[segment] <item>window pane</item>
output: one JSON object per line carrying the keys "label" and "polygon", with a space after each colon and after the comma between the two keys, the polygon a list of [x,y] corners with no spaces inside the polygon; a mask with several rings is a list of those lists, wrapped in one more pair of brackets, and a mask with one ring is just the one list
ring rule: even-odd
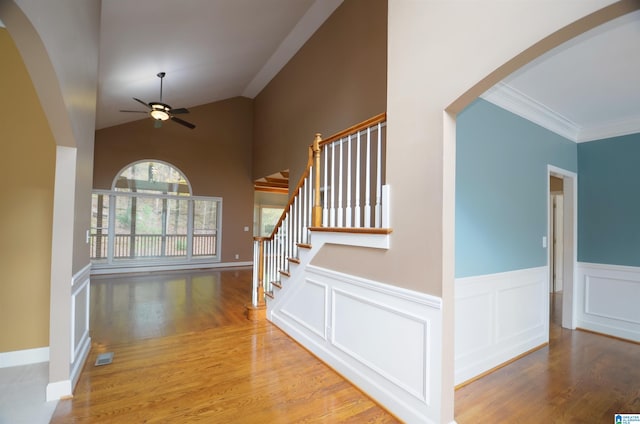
{"label": "window pane", "polygon": [[129,258],[134,256],[134,253],[131,248],[132,246],[131,240],[132,228],[132,204],[135,198],[116,196],[115,201],[115,209],[114,248],[113,259]]}
{"label": "window pane", "polygon": [[260,235],[264,237],[270,236],[274,229],[282,214],[284,209],[282,208],[266,207],[262,207],[261,210],[260,223],[261,221],[261,228]]}
{"label": "window pane", "polygon": [[134,245],[134,257],[152,258],[162,256],[162,249],[163,239],[162,234],[163,224],[163,203],[164,199],[144,197],[134,197],[132,200],[132,222],[135,222],[135,227],[132,227],[132,241]]}
{"label": "window pane", "polygon": [[218,202],[207,200],[194,200],[193,216],[193,243],[192,256],[209,256],[216,255],[217,241],[217,218]]}
{"label": "window pane", "polygon": [[90,245],[90,258],[97,262],[104,262],[107,258],[109,211],[109,195],[97,194],[92,194],[91,218]]}
{"label": "window pane", "polygon": [[117,179],[114,185],[114,190],[119,191],[145,193],[156,193],[189,196],[190,192],[186,179],[181,172],[169,165],[159,162],[148,161],[134,164],[124,170]]}
{"label": "window pane", "polygon": [[187,256],[187,240],[188,218],[188,200],[170,199],[163,199],[166,204],[166,220],[165,224],[166,238],[166,242],[165,255],[173,257]]}

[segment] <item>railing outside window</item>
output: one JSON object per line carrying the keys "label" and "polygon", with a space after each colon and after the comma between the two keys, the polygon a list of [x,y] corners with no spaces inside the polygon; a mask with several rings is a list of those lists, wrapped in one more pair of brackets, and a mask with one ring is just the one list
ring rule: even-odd
{"label": "railing outside window", "polygon": [[121,193],[94,191],[92,203],[92,227],[89,239],[90,257],[94,263],[109,264],[124,260],[147,261],[155,261],[165,258],[180,258],[187,261],[197,258],[209,258],[217,260],[219,256],[219,237],[221,198],[212,198],[134,193]]}

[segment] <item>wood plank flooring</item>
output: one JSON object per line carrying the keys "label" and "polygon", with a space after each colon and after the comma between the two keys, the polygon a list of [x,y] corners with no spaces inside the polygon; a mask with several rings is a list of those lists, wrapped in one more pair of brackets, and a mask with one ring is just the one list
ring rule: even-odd
{"label": "wood plank flooring", "polygon": [[458,424],[468,424],[505,422],[516,423],[558,423],[567,424],[614,423],[614,413],[640,413],[640,345],[587,332],[566,330],[560,327],[560,295],[553,295],[551,301],[551,328],[549,345],[456,391],[455,398],[455,416]]}
{"label": "wood plank flooring", "polygon": [[[52,420],[52,424],[73,423],[299,423],[309,422],[398,423],[395,418],[268,322],[253,323],[245,319],[243,306],[250,298],[251,270],[229,270],[194,273],[94,279],[91,288],[91,320],[93,348],[76,388],[73,400],[60,401]],[[98,367],[93,366],[98,353],[114,352],[114,363]]]}
{"label": "wood plank flooring", "polygon": [[[315,422],[393,423],[397,420],[268,322],[253,323],[245,319],[243,305],[247,301],[251,279],[251,270],[227,270],[192,273],[92,279],[91,314],[93,348],[72,399],[58,403],[52,423],[282,423]],[[560,326],[559,297],[553,296],[551,302],[550,345],[455,391],[455,412],[457,424],[498,423],[611,423],[616,412],[640,413],[640,345],[585,332],[564,330]],[[100,367],[92,366],[98,353],[115,352],[113,364]]]}

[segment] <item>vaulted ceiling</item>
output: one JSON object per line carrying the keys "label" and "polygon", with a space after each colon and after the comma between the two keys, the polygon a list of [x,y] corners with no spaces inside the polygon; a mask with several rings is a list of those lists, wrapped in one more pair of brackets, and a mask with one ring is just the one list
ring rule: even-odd
{"label": "vaulted ceiling", "polygon": [[[191,107],[235,96],[255,97],[337,7],[343,0],[134,0],[102,0],[102,11],[97,129],[142,118],[140,114],[119,112],[123,109],[145,110],[131,98],[136,97],[148,102],[158,100],[160,83],[156,73],[165,71],[163,101],[175,107]],[[640,131],[640,11],[612,21],[560,46],[507,78],[482,97],[575,141],[582,141]]]}

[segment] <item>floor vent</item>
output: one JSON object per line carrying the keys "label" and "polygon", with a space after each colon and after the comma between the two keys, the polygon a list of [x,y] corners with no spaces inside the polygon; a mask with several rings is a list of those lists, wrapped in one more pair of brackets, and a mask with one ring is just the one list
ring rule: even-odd
{"label": "floor vent", "polygon": [[95,363],[95,366],[99,366],[104,365],[111,364],[113,359],[114,353],[112,352],[106,352],[108,353],[103,353],[99,355],[98,356]]}

